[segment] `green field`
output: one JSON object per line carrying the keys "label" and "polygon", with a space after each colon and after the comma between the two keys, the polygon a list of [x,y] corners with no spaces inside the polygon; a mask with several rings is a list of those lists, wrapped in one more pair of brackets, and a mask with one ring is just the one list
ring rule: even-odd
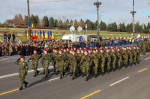
{"label": "green field", "polygon": [[[23,29],[16,28],[18,29],[13,28],[9,29],[10,28],[0,28],[0,33],[8,32],[13,33],[11,32],[20,33],[24,33],[26,32],[24,31],[28,29]],[[51,29],[35,29],[39,31],[42,30],[47,30],[45,31],[51,30],[53,33],[58,34],[67,34],[71,32],[69,30],[65,30]],[[100,31],[101,34],[129,34],[126,32],[114,32],[104,31]],[[95,30],[87,30],[87,34],[95,34],[98,32]],[[80,33],[86,33],[86,31],[84,30]],[[75,31],[76,33],[79,31]],[[33,31],[34,31],[34,30],[33,29]]]}

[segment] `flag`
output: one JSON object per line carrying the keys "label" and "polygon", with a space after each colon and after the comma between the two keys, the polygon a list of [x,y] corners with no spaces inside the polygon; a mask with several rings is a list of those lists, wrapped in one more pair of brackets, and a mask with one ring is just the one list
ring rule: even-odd
{"label": "flag", "polygon": [[48,39],[48,34],[49,33],[45,32],[45,39]]}
{"label": "flag", "polygon": [[44,37],[42,35],[42,31],[40,29],[40,38]]}
{"label": "flag", "polygon": [[27,38],[27,31],[25,29],[25,35]]}
{"label": "flag", "polygon": [[51,38],[50,33],[50,31],[48,31],[48,39],[50,39]]}
{"label": "flag", "polygon": [[52,37],[50,38],[55,39],[54,34],[52,32]]}
{"label": "flag", "polygon": [[43,39],[45,39],[45,31],[43,29]]}
{"label": "flag", "polygon": [[52,36],[52,31],[50,31],[50,39]]}
{"label": "flag", "polygon": [[31,29],[31,36],[33,40],[33,31]]}
{"label": "flag", "polygon": [[36,37],[36,40],[39,40],[38,33],[39,35],[39,31],[37,31],[36,35],[35,39]]}

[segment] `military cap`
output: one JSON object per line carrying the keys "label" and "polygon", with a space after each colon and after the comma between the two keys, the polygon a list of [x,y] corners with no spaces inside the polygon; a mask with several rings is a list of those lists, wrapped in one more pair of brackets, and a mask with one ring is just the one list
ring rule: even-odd
{"label": "military cap", "polygon": [[22,58],[26,58],[23,56],[19,57]]}

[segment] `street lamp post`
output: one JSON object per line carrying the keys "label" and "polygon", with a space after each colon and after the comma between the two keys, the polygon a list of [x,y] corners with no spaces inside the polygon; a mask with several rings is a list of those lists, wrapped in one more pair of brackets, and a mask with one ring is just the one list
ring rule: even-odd
{"label": "street lamp post", "polygon": [[100,30],[99,25],[99,6],[102,5],[102,2],[100,2],[97,0],[97,2],[94,2],[94,6],[95,4],[97,8],[97,31],[98,41],[100,41],[99,34],[99,28]]}
{"label": "street lamp post", "polygon": [[31,28],[30,24],[31,26],[30,21],[30,9],[29,4],[29,0],[27,0],[28,13],[28,25],[29,23],[28,28],[29,39],[29,43],[31,43]]}
{"label": "street lamp post", "polygon": [[133,23],[133,34],[132,38],[134,38],[135,34],[134,35],[135,31],[135,27],[134,22],[134,18],[136,11],[134,11],[134,0],[133,1],[133,11],[129,12],[132,14],[133,20],[132,25]]}

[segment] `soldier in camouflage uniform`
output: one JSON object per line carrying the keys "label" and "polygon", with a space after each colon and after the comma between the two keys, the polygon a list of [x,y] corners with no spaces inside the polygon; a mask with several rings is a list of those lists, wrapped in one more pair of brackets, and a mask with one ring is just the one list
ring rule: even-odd
{"label": "soldier in camouflage uniform", "polygon": [[116,57],[115,53],[114,48],[112,48],[111,57],[111,65],[113,68],[114,71],[116,68]]}
{"label": "soldier in camouflage uniform", "polygon": [[108,73],[110,72],[111,59],[109,47],[108,49],[107,47],[106,52],[105,60]]}
{"label": "soldier in camouflage uniform", "polygon": [[72,79],[75,79],[77,76],[77,71],[76,73],[77,67],[77,59],[75,53],[75,51],[73,49],[71,56],[70,58],[69,56],[69,60],[72,67],[71,72],[73,75]]}
{"label": "soldier in camouflage uniform", "polygon": [[95,79],[97,77],[98,71],[99,59],[99,58],[96,52],[96,49],[93,50],[92,58],[93,62],[94,62],[93,67],[95,75]]}
{"label": "soldier in camouflage uniform", "polygon": [[127,68],[128,62],[128,55],[126,51],[126,47],[123,47],[122,54],[122,59],[123,63]]}
{"label": "soldier in camouflage uniform", "polygon": [[137,58],[137,53],[136,46],[133,46],[132,55],[133,53],[133,61],[135,65],[137,61],[136,62]]}
{"label": "soldier in camouflage uniform", "polygon": [[38,65],[38,64],[40,57],[37,53],[37,50],[35,48],[34,53],[28,60],[29,63],[29,60],[32,60],[32,68],[35,72],[34,77],[38,75],[39,73],[38,69],[37,71]]}
{"label": "soldier in camouflage uniform", "polygon": [[120,50],[120,47],[118,47],[116,53],[116,60],[117,58],[116,62],[119,69],[121,68],[121,64],[122,58]]}
{"label": "soldier in camouflage uniform", "polygon": [[64,61],[63,57],[62,50],[59,50],[59,53],[56,59],[58,63],[58,66],[60,75],[60,79],[62,79],[64,76]]}
{"label": "soldier in camouflage uniform", "polygon": [[91,60],[89,56],[88,55],[88,51],[86,51],[88,50],[84,51],[84,55],[81,56],[81,59],[80,64],[81,62],[83,66],[82,67],[82,74],[83,72],[82,76],[86,75],[86,81],[90,80],[89,79],[89,75],[90,65],[91,63],[90,62]]}
{"label": "soldier in camouflage uniform", "polygon": [[142,51],[144,55],[146,52],[146,45],[145,40],[142,44]]}
{"label": "soldier in camouflage uniform", "polygon": [[139,65],[140,62],[140,54],[141,52],[139,46],[137,46],[137,60],[136,60]]}
{"label": "soldier in camouflage uniform", "polygon": [[127,52],[128,56],[128,60],[130,61],[128,61],[131,67],[133,60],[133,56],[131,46],[129,46]]}
{"label": "soldier in camouflage uniform", "polygon": [[100,53],[98,54],[99,56],[99,66],[101,67],[99,67],[101,70],[102,76],[104,74],[105,70],[105,59],[104,48],[101,47],[100,49]]}
{"label": "soldier in camouflage uniform", "polygon": [[50,54],[47,53],[47,49],[44,49],[44,54],[42,54],[42,59],[43,67],[45,74],[45,78],[47,78],[49,74],[49,70],[48,70],[50,59],[51,61],[51,57]]}
{"label": "soldier in camouflage uniform", "polygon": [[28,83],[28,82],[25,81],[25,78],[27,74],[28,70],[28,65],[24,60],[25,57],[24,56],[20,56],[22,57],[16,61],[16,64],[19,65],[19,76],[21,84],[21,86],[19,90],[22,90],[24,88],[22,87],[27,87]]}

